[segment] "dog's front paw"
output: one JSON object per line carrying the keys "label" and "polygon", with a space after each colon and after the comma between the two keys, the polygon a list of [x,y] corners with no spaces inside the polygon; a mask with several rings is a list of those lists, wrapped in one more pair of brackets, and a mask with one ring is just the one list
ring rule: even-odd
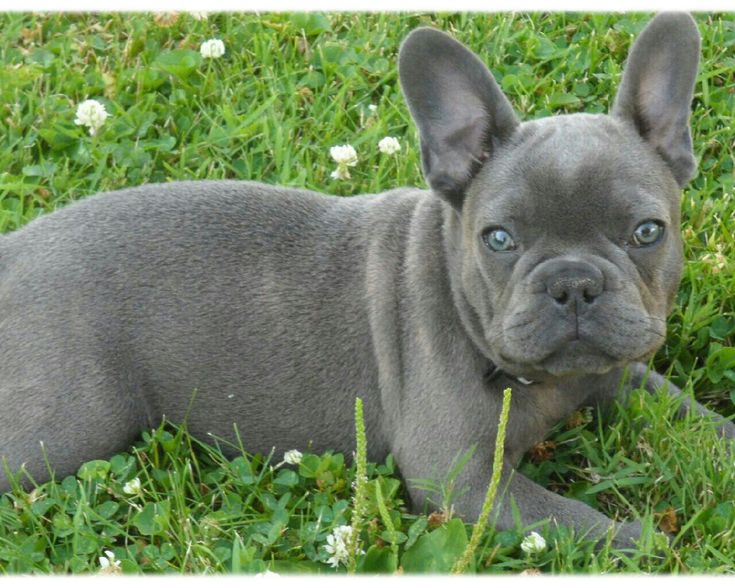
{"label": "dog's front paw", "polygon": [[631,521],[633,522],[619,523],[615,524],[613,530],[615,534],[611,543],[612,547],[618,549],[630,549],[634,548],[643,551],[655,553],[663,553],[668,550],[674,535],[667,533],[653,530],[653,533],[647,534],[645,540],[643,536],[642,525],[640,521]]}
{"label": "dog's front paw", "polygon": [[727,439],[731,440],[735,440],[735,424],[730,421],[723,423],[719,428],[719,431],[722,436]]}
{"label": "dog's front paw", "polygon": [[633,522],[616,523],[613,528],[614,536],[612,542],[612,546],[615,548],[636,548],[642,533],[641,521],[631,521]]}

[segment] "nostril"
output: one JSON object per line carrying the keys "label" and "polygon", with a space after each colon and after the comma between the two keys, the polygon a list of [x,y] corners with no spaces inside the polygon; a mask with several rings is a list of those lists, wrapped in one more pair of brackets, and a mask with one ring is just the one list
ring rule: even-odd
{"label": "nostril", "polygon": [[569,297],[568,292],[564,291],[559,294],[554,296],[553,296],[555,300],[558,304],[563,305],[567,303]]}
{"label": "nostril", "polygon": [[553,299],[554,303],[565,310],[582,311],[582,306],[591,307],[604,290],[604,276],[600,269],[589,263],[575,260],[560,259],[543,262],[539,272],[539,279],[545,287],[547,295]]}

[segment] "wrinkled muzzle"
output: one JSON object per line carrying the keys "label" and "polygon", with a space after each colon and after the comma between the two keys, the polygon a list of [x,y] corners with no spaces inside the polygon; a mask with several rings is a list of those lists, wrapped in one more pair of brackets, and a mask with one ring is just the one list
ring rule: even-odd
{"label": "wrinkled muzzle", "polygon": [[504,309],[498,309],[487,337],[502,369],[518,375],[534,374],[537,378],[547,374],[557,376],[588,373],[603,373],[619,365],[650,357],[663,342],[665,335],[665,316],[657,316],[648,312],[636,286],[622,276],[614,265],[600,257],[592,256],[586,257],[560,256],[542,262],[513,287]]}

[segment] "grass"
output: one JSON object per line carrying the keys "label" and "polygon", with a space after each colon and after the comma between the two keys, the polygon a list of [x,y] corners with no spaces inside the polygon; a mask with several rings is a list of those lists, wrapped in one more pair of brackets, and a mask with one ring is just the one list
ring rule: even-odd
{"label": "grass", "polygon": [[[0,14],[0,232],[12,230],[71,201],[99,191],[152,182],[208,178],[234,178],[310,188],[346,196],[404,185],[422,185],[417,138],[397,83],[396,54],[401,39],[415,26],[430,25],[448,31],[481,55],[525,119],[566,112],[607,112],[632,38],[645,24],[649,15],[505,14],[213,14],[201,22],[187,15]],[[144,435],[129,452],[84,465],[78,475],[25,492],[19,489],[0,498],[0,570],[7,572],[98,572],[98,558],[111,549],[124,572],[330,571],[323,545],[334,528],[351,523],[353,470],[340,454],[305,455],[298,466],[279,465],[280,456],[252,456],[244,450],[234,461],[188,435],[180,424],[166,424]],[[672,401],[639,395],[609,422],[579,411],[527,456],[520,469],[544,486],[585,501],[617,519],[644,517],[649,527],[639,550],[594,550],[591,542],[541,522],[533,528],[545,536],[549,548],[537,556],[524,555],[519,543],[531,529],[497,532],[490,526],[483,535],[471,569],[481,574],[536,569],[546,572],[735,572],[735,485],[732,460],[707,424],[693,418],[674,422]],[[733,160],[735,14],[701,14],[696,16],[704,40],[692,122],[700,173],[682,197],[687,264],[667,340],[653,364],[679,385],[724,415],[735,413],[735,310]],[[467,541],[467,527],[449,515],[447,495],[419,517],[405,511],[403,485],[390,458],[384,464],[369,464],[362,546],[368,551],[357,570],[388,571],[396,561],[407,571],[450,569]],[[111,116],[94,138],[73,123],[76,105],[89,97],[103,102]],[[357,149],[359,160],[347,181],[333,181],[329,147],[347,142]],[[214,37],[223,39],[227,53],[220,60],[202,61],[197,51],[201,42]],[[391,156],[378,153],[377,142],[387,134],[399,138],[403,150]],[[676,536],[669,547],[656,546],[655,529],[669,530]],[[123,486],[137,477],[142,486],[139,494],[125,494]]]}

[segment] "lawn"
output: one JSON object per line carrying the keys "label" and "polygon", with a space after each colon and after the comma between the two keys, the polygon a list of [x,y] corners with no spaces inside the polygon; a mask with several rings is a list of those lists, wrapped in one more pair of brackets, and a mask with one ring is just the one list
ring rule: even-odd
{"label": "lawn", "polygon": [[[396,57],[401,39],[415,26],[430,25],[451,33],[483,57],[521,116],[527,119],[559,113],[608,112],[631,41],[651,16],[638,14],[233,14],[46,14],[0,13],[0,232],[11,231],[45,213],[96,192],[147,183],[187,179],[237,178],[308,188],[344,196],[425,183],[421,175],[417,137],[397,82]],[[128,452],[83,465],[77,476],[0,496],[0,572],[331,572],[328,537],[352,520],[354,466],[340,454],[312,455],[302,448],[301,460],[249,454],[245,435],[240,456],[229,461],[207,440],[192,439],[177,422],[146,433]],[[535,527],[500,532],[488,527],[469,569],[478,572],[735,572],[735,464],[708,424],[694,418],[675,422],[672,401],[640,393],[609,422],[586,410],[576,413],[524,459],[522,471],[546,487],[584,501],[617,519],[643,517],[648,526],[639,550],[593,549],[593,543],[540,520]],[[654,360],[655,368],[724,416],[735,414],[735,204],[733,178],[735,107],[735,14],[697,14],[703,45],[692,123],[699,173],[682,195],[686,266],[666,343]],[[461,552],[472,526],[451,517],[451,473],[435,482],[437,498],[420,517],[407,513],[403,483],[391,458],[382,464],[369,464],[359,571],[447,571]],[[87,99],[99,100],[110,115],[94,135],[75,123],[77,105]],[[348,179],[335,179],[330,147],[351,144],[359,157]],[[211,38],[222,39],[226,52],[218,59],[202,59],[199,45]],[[528,554],[520,545],[532,530],[545,537],[546,549]],[[377,143],[386,136],[396,137],[402,147],[396,154],[381,153]],[[659,531],[670,532],[675,538],[666,546]]]}

